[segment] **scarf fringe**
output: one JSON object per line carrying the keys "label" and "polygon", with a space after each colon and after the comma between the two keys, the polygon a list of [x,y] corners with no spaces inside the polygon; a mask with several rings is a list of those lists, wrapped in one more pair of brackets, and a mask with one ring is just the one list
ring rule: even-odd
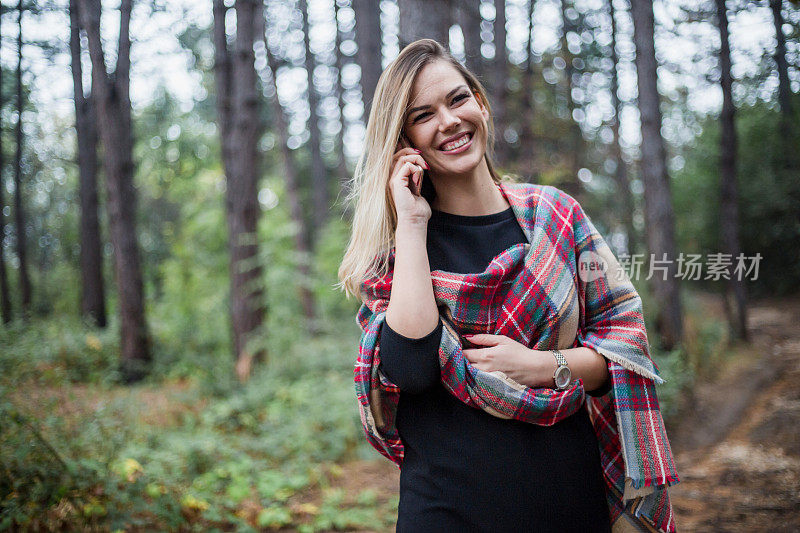
{"label": "scarf fringe", "polygon": [[632,362],[618,355],[601,348],[593,347],[593,348],[606,358],[618,364],[624,368],[640,375],[644,377],[652,380],[657,384],[662,384],[666,382],[665,380],[653,372],[642,366]]}

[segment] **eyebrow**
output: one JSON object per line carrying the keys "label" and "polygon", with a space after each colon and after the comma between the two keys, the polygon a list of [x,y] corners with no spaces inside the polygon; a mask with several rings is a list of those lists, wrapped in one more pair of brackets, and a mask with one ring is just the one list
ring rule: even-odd
{"label": "eyebrow", "polygon": [[[415,112],[430,108],[430,105],[424,105],[422,106],[415,107],[408,110],[407,115],[411,115]],[[446,96],[446,99],[448,99],[460,90],[467,88],[467,86],[462,84],[449,92]]]}

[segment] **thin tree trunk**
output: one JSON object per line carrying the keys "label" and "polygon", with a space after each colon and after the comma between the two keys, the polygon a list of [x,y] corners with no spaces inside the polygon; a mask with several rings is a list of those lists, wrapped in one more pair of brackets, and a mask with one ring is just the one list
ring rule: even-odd
{"label": "thin tree trunk", "polygon": [[79,193],[81,210],[80,231],[80,257],[82,288],[81,293],[81,314],[99,327],[105,327],[107,322],[104,294],[102,247],[98,216],[97,167],[97,148],[98,138],[93,99],[93,95],[85,96],[82,77],[80,33],[80,22],[75,0],[70,0],[69,12],[71,27],[70,46],[76,120],[77,143],[78,147]]}
{"label": "thin tree trunk", "polygon": [[380,15],[380,3],[373,0],[352,0],[352,6],[355,12],[356,23],[355,28],[355,38],[357,46],[357,53],[356,58],[361,70],[361,78],[360,82],[364,107],[364,122],[367,121],[375,89],[382,70],[382,45]]}
{"label": "thin tree trunk", "polygon": [[[732,79],[727,10],[725,0],[715,0],[721,42],[720,55],[721,85],[723,96],[723,104],[720,119],[721,134],[720,189],[720,233],[723,251],[730,254],[734,261],[740,252],[740,244],[738,230],[739,221],[736,167],[737,143],[735,127],[735,109],[732,92]],[[746,340],[746,297],[744,280],[738,280],[732,274],[727,282],[724,296],[727,303],[725,307],[728,312],[728,322],[733,338]],[[734,301],[732,306],[731,297]]]}
{"label": "thin tree trunk", "polygon": [[424,38],[434,39],[447,49],[449,45],[449,28],[451,24],[451,0],[398,0],[399,14],[399,40],[401,49],[412,42]]}
{"label": "thin tree trunk", "polygon": [[143,378],[151,361],[148,330],[145,317],[143,285],[136,231],[136,190],[133,183],[134,165],[132,155],[133,144],[130,95],[130,23],[132,0],[120,0],[120,26],[116,66],[113,73],[107,72],[100,30],[101,6],[100,0],[78,0],[82,26],[87,35],[92,65],[93,91],[98,121],[98,129],[103,146],[107,191],[107,209],[110,225],[110,235],[115,255],[115,274],[119,296],[119,308],[121,327],[121,349],[123,378],[129,383]]}
{"label": "thin tree trunk", "polygon": [[573,64],[573,55],[569,49],[567,36],[569,32],[575,31],[575,26],[566,14],[567,8],[566,0],[561,0],[560,5],[562,20],[561,45],[561,53],[565,63],[565,71],[566,87],[565,94],[568,110],[568,133],[566,137],[567,150],[566,156],[568,163],[567,170],[568,174],[560,185],[566,192],[580,199],[582,189],[578,180],[578,171],[583,165],[583,155],[585,150],[582,133],[580,126],[575,120],[574,113],[576,106],[573,96],[573,76],[575,70]]}
{"label": "thin tree trunk", "polygon": [[788,65],[786,57],[786,39],[782,27],[784,23],[782,12],[782,0],[770,0],[770,7],[772,11],[777,44],[774,57],[778,72],[779,85],[778,98],[781,110],[781,120],[780,125],[782,139],[789,139],[791,134],[790,129],[790,124],[792,119],[791,94],[790,83],[788,73]]}
{"label": "thin tree trunk", "polygon": [[457,3],[457,7],[456,18],[464,37],[464,42],[466,65],[485,85],[485,62],[482,55],[481,50],[482,41],[481,36],[481,26],[482,18],[480,12],[480,0],[463,0]]}
{"label": "thin tree trunk", "polygon": [[[4,244],[5,230],[5,216],[4,212],[5,202],[5,185],[2,178],[2,171],[5,163],[2,145],[2,135],[0,135],[0,317],[4,323],[9,323],[12,319],[12,309],[5,260],[5,248]],[[0,68],[0,111],[3,107],[2,78],[2,68]],[[2,131],[2,117],[0,114],[0,131]],[[0,49],[2,45],[2,37],[0,34]]]}
{"label": "thin tree trunk", "polygon": [[626,164],[622,157],[622,153],[620,133],[620,120],[622,107],[618,94],[619,88],[617,71],[619,60],[616,49],[616,38],[617,32],[613,0],[607,0],[611,22],[611,41],[610,48],[612,64],[611,75],[611,94],[614,113],[611,124],[613,135],[612,147],[616,168],[613,176],[620,196],[620,207],[619,216],[626,229],[628,243],[628,253],[634,254],[638,246],[638,237],[633,222],[634,204]]}
{"label": "thin tree trunk", "polygon": [[652,259],[659,261],[666,260],[666,274],[656,271],[651,278],[651,284],[655,299],[660,305],[657,322],[657,327],[665,349],[671,349],[679,345],[682,339],[682,319],[679,289],[676,273],[675,221],[672,207],[664,144],[660,131],[662,123],[657,85],[657,66],[654,43],[654,18],[652,1],[632,1],[631,12],[634,28],[635,58],[639,94],[638,101],[641,117],[642,142],[641,147],[641,171],[645,189],[644,193],[648,248]]}
{"label": "thin tree trunk", "polygon": [[[291,218],[297,228],[295,235],[295,246],[300,258],[298,266],[298,271],[302,280],[310,280],[310,267],[311,249],[308,236],[309,232],[303,213],[300,197],[298,173],[294,158],[288,144],[289,137],[287,123],[283,108],[280,104],[276,81],[278,66],[277,61],[270,49],[265,35],[265,47],[267,58],[268,77],[273,84],[274,96],[269,99],[272,107],[274,121],[273,125],[279,138],[279,143]],[[299,290],[300,303],[311,330],[315,330],[316,310],[316,305],[313,293],[306,284],[301,284]]]}
{"label": "thin tree trunk", "polygon": [[308,89],[307,93],[310,110],[308,126],[309,126],[310,136],[308,146],[310,150],[311,164],[312,210],[312,227],[316,230],[311,233],[312,244],[316,236],[323,227],[328,218],[329,208],[328,181],[327,171],[321,150],[321,135],[318,112],[319,98],[314,83],[314,73],[316,62],[310,46],[310,33],[311,29],[306,0],[300,0],[299,4],[303,20],[303,28],[305,52],[305,68],[307,75]]}
{"label": "thin tree trunk", "polygon": [[495,148],[497,163],[501,166],[508,165],[509,153],[508,144],[505,138],[505,131],[508,126],[507,113],[507,81],[509,77],[509,67],[506,44],[506,29],[505,0],[495,0],[494,40],[495,48],[494,66],[493,99],[492,104],[496,136],[495,143]]}
{"label": "thin tree trunk", "polygon": [[259,211],[257,193],[260,162],[257,146],[260,130],[260,114],[254,60],[254,50],[256,19],[260,11],[256,0],[237,0],[235,6],[237,25],[234,53],[229,49],[225,27],[226,8],[223,0],[214,0],[213,7],[217,104],[223,160],[226,177],[226,215],[229,234],[230,268],[230,312],[237,374],[242,381],[249,376],[252,362],[256,357],[266,357],[266,352],[253,353],[248,348],[248,342],[254,331],[263,324],[265,311],[256,233]]}
{"label": "thin tree trunk", "polygon": [[17,44],[18,48],[16,72],[16,103],[17,111],[15,165],[14,179],[15,187],[14,193],[16,234],[17,240],[17,253],[19,261],[19,277],[21,296],[21,306],[23,318],[30,314],[31,300],[31,285],[28,271],[26,230],[25,225],[25,215],[22,196],[22,158],[24,138],[22,128],[22,117],[24,107],[22,81],[22,60],[23,32],[22,20],[24,8],[22,0],[18,0],[18,33]]}
{"label": "thin tree trunk", "polygon": [[340,188],[345,186],[349,178],[344,147],[344,141],[346,125],[346,121],[344,111],[345,104],[344,99],[344,88],[342,82],[342,73],[344,65],[340,47],[342,39],[338,21],[339,5],[334,1],[334,20],[336,29],[335,42],[335,65],[337,74],[335,85],[335,96],[337,100],[340,123],[340,131],[336,138],[337,172],[340,183]]}
{"label": "thin tree trunk", "polygon": [[527,21],[528,33],[526,43],[527,62],[525,70],[522,74],[522,93],[523,110],[521,114],[521,120],[519,150],[518,158],[533,182],[535,173],[534,165],[536,149],[533,128],[533,118],[535,114],[535,102],[533,97],[534,83],[533,36],[534,27],[533,18],[535,0],[528,0],[527,11]]}
{"label": "thin tree trunk", "polygon": [[236,0],[235,5],[237,25],[235,51],[232,64],[233,84],[232,91],[233,129],[231,133],[231,149],[233,175],[229,176],[226,191],[227,214],[229,234],[231,281],[231,310],[233,325],[235,354],[239,362],[265,356],[264,352],[252,353],[247,346],[251,334],[263,324],[264,314],[262,276],[262,270],[258,261],[257,226],[260,209],[257,202],[258,180],[260,169],[260,160],[257,145],[261,130],[259,120],[260,114],[254,62],[255,18],[257,0]]}

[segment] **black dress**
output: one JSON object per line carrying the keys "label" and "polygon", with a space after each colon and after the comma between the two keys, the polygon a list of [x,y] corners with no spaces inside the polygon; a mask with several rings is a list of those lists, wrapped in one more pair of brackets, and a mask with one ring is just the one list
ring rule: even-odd
{"label": "black dress", "polygon": [[[400,335],[384,323],[380,337],[381,371],[401,389],[396,422],[405,450],[400,479],[400,497],[397,525],[397,532],[459,531],[593,532],[611,531],[597,440],[585,409],[553,426],[546,427],[498,418],[464,404],[447,392],[441,384],[437,352],[442,332],[441,320],[436,328],[423,338],[411,339]],[[505,211],[483,216],[463,216],[434,211],[428,225],[427,248],[431,269],[462,273],[482,272],[496,255],[515,244],[527,241],[510,208]],[[605,394],[608,384],[592,394]]]}

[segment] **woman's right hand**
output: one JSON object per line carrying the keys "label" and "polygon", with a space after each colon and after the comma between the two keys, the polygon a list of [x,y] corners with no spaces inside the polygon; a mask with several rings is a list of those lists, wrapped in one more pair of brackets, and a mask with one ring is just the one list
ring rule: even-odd
{"label": "woman's right hand", "polygon": [[432,213],[430,205],[421,194],[422,181],[424,176],[424,170],[429,168],[418,150],[408,147],[401,147],[393,156],[393,165],[388,185],[394,201],[398,224],[405,222],[413,224],[426,224]]}

